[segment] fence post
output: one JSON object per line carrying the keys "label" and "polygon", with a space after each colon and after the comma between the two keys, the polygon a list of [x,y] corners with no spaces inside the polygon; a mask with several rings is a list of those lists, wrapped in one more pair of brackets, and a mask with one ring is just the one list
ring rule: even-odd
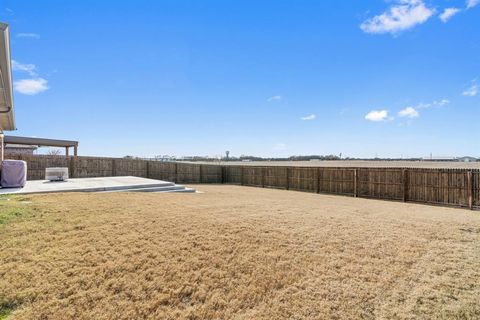
{"label": "fence post", "polygon": [[112,176],[116,176],[116,160],[114,159],[112,159]]}
{"label": "fence post", "polygon": [[220,177],[220,181],[223,185],[225,182],[225,166],[221,166],[220,175],[221,175]]}
{"label": "fence post", "polygon": [[408,169],[403,169],[403,201],[406,202],[408,201]]}
{"label": "fence post", "polygon": [[266,187],[265,186],[265,172],[266,168],[264,167],[262,167],[261,170],[261,180],[262,188]]}
{"label": "fence post", "polygon": [[354,196],[355,198],[358,197],[358,169],[354,169]]}
{"label": "fence post", "polygon": [[467,191],[466,193],[467,197],[467,201],[469,209],[472,210],[473,208],[473,188],[472,177],[473,175],[471,170],[467,171]]}
{"label": "fence post", "polygon": [[175,166],[174,177],[175,181],[173,182],[178,183],[179,183],[178,178],[178,163],[175,162]]}
{"label": "fence post", "polygon": [[244,168],[243,166],[239,167],[241,168],[241,184],[243,187],[244,183]]}
{"label": "fence post", "polygon": [[70,157],[69,160],[70,158],[69,165],[69,173],[70,171],[69,176],[72,178],[76,177],[75,176],[75,157]]}
{"label": "fence post", "polygon": [[316,192],[319,193],[320,193],[320,168],[317,168],[316,173],[316,183],[317,181]]}
{"label": "fence post", "polygon": [[203,183],[203,165],[200,164],[199,171],[199,182],[202,183]]}
{"label": "fence post", "polygon": [[288,166],[286,169],[286,190],[289,190],[290,188],[289,179],[290,181],[290,169]]}
{"label": "fence post", "polygon": [[150,176],[150,163],[147,159],[146,164],[146,178],[149,178]]}

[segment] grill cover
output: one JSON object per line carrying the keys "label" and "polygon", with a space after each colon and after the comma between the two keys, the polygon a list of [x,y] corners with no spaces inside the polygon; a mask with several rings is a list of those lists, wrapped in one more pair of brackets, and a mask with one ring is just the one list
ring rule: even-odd
{"label": "grill cover", "polygon": [[26,183],[27,171],[27,165],[25,161],[19,160],[4,160],[2,163],[1,176],[0,185],[4,188],[24,187]]}

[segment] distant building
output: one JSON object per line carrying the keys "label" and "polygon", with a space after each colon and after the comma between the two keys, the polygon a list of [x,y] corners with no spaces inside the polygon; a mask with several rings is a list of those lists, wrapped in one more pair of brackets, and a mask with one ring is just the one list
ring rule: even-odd
{"label": "distant building", "polygon": [[460,162],[475,162],[479,160],[480,159],[474,158],[476,157],[465,156],[463,157],[457,158],[456,160]]}
{"label": "distant building", "polygon": [[33,155],[35,150],[37,150],[37,146],[27,145],[7,144],[5,146],[5,153],[8,154],[16,154],[29,155]]}
{"label": "distant building", "polygon": [[421,160],[426,161],[430,161],[449,162],[473,162],[480,161],[480,159],[478,159],[474,157],[469,156],[466,156],[462,157],[425,157]]}

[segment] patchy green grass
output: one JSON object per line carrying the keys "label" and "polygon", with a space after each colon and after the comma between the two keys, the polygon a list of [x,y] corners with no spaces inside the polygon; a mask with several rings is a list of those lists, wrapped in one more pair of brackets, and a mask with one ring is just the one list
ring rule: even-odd
{"label": "patchy green grass", "polygon": [[7,195],[0,195],[0,226],[5,225],[16,220],[30,216],[32,212],[29,199],[23,197]]}
{"label": "patchy green grass", "polygon": [[7,320],[10,315],[13,311],[13,307],[12,307],[8,305],[0,305],[0,320]]}

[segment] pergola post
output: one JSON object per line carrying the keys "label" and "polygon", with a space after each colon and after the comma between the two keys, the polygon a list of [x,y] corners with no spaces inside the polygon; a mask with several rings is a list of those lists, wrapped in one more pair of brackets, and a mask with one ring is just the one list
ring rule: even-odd
{"label": "pergola post", "polygon": [[65,153],[67,159],[69,156],[69,147],[65,147]]}
{"label": "pergola post", "polygon": [[78,155],[78,145],[75,145],[74,148],[74,156],[77,157]]}

